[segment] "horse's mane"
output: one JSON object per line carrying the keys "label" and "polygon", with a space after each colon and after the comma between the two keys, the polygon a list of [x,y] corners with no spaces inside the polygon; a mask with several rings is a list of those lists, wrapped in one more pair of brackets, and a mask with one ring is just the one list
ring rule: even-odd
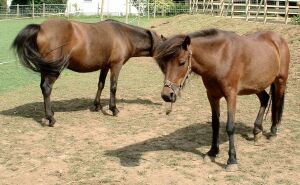
{"label": "horse's mane", "polygon": [[221,31],[217,29],[208,29],[206,30],[202,30],[188,34],[191,38],[197,37],[201,37],[214,36],[216,35]]}
{"label": "horse's mane", "polygon": [[123,26],[132,28],[136,30],[142,31],[143,32],[147,31],[147,29],[136,26],[135,25],[127,24],[123,22],[121,22],[117,20],[112,19],[108,19],[104,21],[109,22],[116,23],[118,25],[122,25]]}
{"label": "horse's mane", "polygon": [[186,36],[190,36],[192,38],[201,37],[216,36],[221,31],[217,29],[209,29],[207,30],[203,30],[195,32],[185,35],[184,34],[176,35],[165,41],[157,48],[157,53],[156,51],[155,59],[159,62],[164,60],[169,59],[173,57],[177,57],[178,53],[178,52],[181,48],[181,46]]}
{"label": "horse's mane", "polygon": [[165,59],[175,57],[179,54],[176,53],[181,49],[181,46],[186,36],[187,35],[177,35],[171,38],[166,40],[167,41],[162,42],[162,44],[158,46],[157,51],[154,57],[157,61],[158,62],[162,61]]}

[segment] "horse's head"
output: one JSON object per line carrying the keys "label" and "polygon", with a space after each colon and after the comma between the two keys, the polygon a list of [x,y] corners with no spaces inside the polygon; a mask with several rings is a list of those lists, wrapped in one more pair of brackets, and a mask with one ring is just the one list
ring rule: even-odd
{"label": "horse's head", "polygon": [[165,76],[164,85],[161,95],[164,101],[175,103],[177,96],[184,85],[191,72],[192,53],[189,48],[190,43],[191,45],[191,40],[189,36],[179,35],[165,41],[159,46],[158,46],[156,54],[154,57],[161,69]]}

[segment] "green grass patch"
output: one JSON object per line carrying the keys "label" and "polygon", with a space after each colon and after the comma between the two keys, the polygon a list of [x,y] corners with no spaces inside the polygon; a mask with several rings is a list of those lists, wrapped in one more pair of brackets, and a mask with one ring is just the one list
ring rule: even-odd
{"label": "green grass patch", "polygon": [[[13,52],[10,48],[11,44],[18,33],[22,29],[27,25],[35,23],[37,24],[41,23],[47,19],[43,18],[36,18],[34,19],[22,19],[4,20],[0,21],[0,39],[1,37],[0,44],[0,93],[11,91],[15,89],[20,88],[33,83],[39,84],[40,77],[39,74],[35,73],[23,68],[19,63],[17,58],[14,56]],[[136,25],[143,27],[148,27],[152,23],[145,17],[141,17],[140,19],[136,17],[129,17],[128,20],[129,24]],[[100,21],[100,16],[74,16],[69,19],[78,21],[91,23]],[[105,19],[114,19],[125,23],[125,17],[105,17]],[[65,75],[72,75],[73,73],[67,70],[66,69]]]}

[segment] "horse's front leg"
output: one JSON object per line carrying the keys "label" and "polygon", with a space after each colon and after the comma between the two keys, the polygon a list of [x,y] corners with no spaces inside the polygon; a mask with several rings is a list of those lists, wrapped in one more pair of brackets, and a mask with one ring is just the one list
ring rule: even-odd
{"label": "horse's front leg", "polygon": [[120,112],[119,111],[116,106],[116,99],[117,83],[119,74],[122,67],[122,63],[120,63],[115,65],[109,70],[111,71],[110,82],[111,82],[110,87],[110,97],[109,108],[112,112],[113,116],[118,116],[116,115]]}
{"label": "horse's front leg", "polygon": [[211,148],[205,156],[204,160],[207,162],[215,161],[215,158],[219,152],[219,130],[220,124],[219,120],[220,114],[220,98],[218,98],[211,96],[207,91],[207,95],[210,103],[212,114],[212,129],[213,131]]}
{"label": "horse's front leg", "polygon": [[105,82],[109,68],[106,68],[102,69],[100,73],[98,85],[98,89],[95,97],[94,104],[95,108],[94,106],[95,111],[98,111],[102,109],[101,101],[100,97],[101,99],[101,94],[103,89],[105,85]]}
{"label": "horse's front leg", "polygon": [[50,98],[51,93],[52,89],[52,87],[54,83],[58,77],[58,75],[55,76],[51,75],[41,74],[41,81],[40,85],[42,92],[44,100],[44,106],[46,119],[49,121],[49,125],[50,127],[54,126],[54,125],[56,121],[54,118],[54,113],[51,107]]}
{"label": "horse's front leg", "polygon": [[237,94],[233,91],[231,92],[230,92],[228,96],[225,97],[227,102],[227,118],[226,131],[228,135],[229,139],[229,149],[228,153],[229,157],[227,163],[226,170],[229,171],[234,171],[238,170],[236,155],[235,145],[234,142],[235,124],[234,125],[235,118],[236,104],[236,100]]}

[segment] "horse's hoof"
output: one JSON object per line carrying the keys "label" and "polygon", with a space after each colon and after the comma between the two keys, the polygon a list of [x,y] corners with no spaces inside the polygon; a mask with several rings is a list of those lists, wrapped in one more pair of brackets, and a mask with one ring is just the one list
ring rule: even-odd
{"label": "horse's hoof", "polygon": [[42,118],[42,126],[44,126],[48,125],[49,127],[53,127],[56,121],[54,118],[50,119],[50,120],[46,118]]}
{"label": "horse's hoof", "polygon": [[116,108],[115,108],[111,110],[113,115],[113,116],[117,116],[119,112],[120,111]]}
{"label": "horse's hoof", "polygon": [[49,120],[45,118],[42,118],[41,123],[42,127],[43,126],[49,125]]}
{"label": "horse's hoof", "polygon": [[54,127],[55,121],[50,121],[49,123],[49,127]]}
{"label": "horse's hoof", "polygon": [[49,127],[54,127],[54,125],[56,122],[57,121],[53,118],[52,117],[49,121]]}
{"label": "horse's hoof", "polygon": [[254,142],[258,142],[259,140],[262,136],[263,135],[262,132],[258,132],[260,133],[254,134]]}
{"label": "horse's hoof", "polygon": [[277,137],[277,134],[269,133],[267,137],[270,141],[274,141]]}
{"label": "horse's hoof", "polygon": [[227,172],[234,172],[239,170],[238,165],[239,164],[230,164],[226,165],[226,168],[225,168]]}
{"label": "horse's hoof", "polygon": [[98,112],[103,108],[101,106],[97,105],[95,105],[91,110],[94,112]]}
{"label": "horse's hoof", "polygon": [[217,157],[206,155],[205,155],[203,160],[204,160],[205,163],[215,162],[215,158]]}

